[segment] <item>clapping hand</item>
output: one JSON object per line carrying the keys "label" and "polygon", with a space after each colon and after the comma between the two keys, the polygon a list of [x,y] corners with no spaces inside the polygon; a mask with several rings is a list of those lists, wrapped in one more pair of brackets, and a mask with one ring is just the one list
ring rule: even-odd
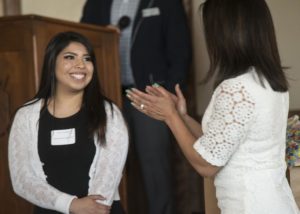
{"label": "clapping hand", "polygon": [[146,86],[146,93],[134,88],[127,91],[127,97],[132,101],[132,105],[138,110],[157,120],[161,120],[167,122],[168,118],[172,116],[172,114],[179,114],[183,116],[187,114],[186,102],[184,97],[180,89],[178,83],[175,87],[176,95],[171,93],[162,87],[158,85],[154,84],[153,86]]}

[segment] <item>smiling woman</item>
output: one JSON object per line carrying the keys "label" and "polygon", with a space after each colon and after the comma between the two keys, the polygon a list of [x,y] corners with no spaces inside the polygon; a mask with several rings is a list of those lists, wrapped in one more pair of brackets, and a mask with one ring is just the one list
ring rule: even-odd
{"label": "smiling woman", "polygon": [[76,42],[71,42],[68,46],[59,53],[57,57],[56,68],[55,74],[56,74],[57,83],[56,90],[63,90],[57,94],[64,93],[83,93],[84,89],[89,83],[92,79],[94,67],[91,58],[86,49],[85,46],[80,43]]}
{"label": "smiling woman", "polygon": [[110,101],[102,94],[97,74],[96,60],[93,49],[89,41],[83,35],[73,32],[62,32],[53,37],[46,48],[40,86],[37,93],[31,101],[20,107],[15,116],[12,126],[9,139],[9,165],[11,178],[14,190],[17,194],[35,205],[34,214],[82,213],[119,214],[123,213],[119,197],[118,188],[127,154],[128,146],[128,137],[127,128],[121,113],[117,106]]}

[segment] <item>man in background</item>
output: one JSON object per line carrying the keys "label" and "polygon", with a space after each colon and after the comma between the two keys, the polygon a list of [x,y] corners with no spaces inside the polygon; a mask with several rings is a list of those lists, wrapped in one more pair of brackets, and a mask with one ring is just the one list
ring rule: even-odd
{"label": "man in background", "polygon": [[[120,29],[120,49],[121,71],[121,79],[123,95],[125,95],[125,90],[135,87],[139,89],[144,90],[147,85],[151,85],[155,83],[162,85],[169,90],[174,91],[175,84],[179,83],[183,88],[184,86],[191,59],[190,35],[185,14],[181,0],[87,0],[84,7],[81,22],[105,26],[113,25]],[[124,96],[123,105],[123,111],[124,115],[127,120],[130,130],[132,146],[134,146],[140,165],[147,198],[149,214],[173,214],[173,195],[172,184],[170,150],[171,136],[168,128],[164,123],[153,119],[139,112],[132,107],[129,100]]]}

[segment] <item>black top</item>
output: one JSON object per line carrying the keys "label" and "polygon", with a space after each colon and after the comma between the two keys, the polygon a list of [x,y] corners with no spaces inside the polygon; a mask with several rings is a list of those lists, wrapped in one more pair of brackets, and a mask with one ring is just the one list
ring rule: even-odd
{"label": "black top", "polygon": [[[75,195],[80,198],[86,196],[88,193],[89,171],[95,154],[96,148],[94,142],[93,137],[88,137],[88,126],[86,112],[85,108],[83,108],[78,112],[70,117],[62,118],[57,118],[50,114],[47,109],[40,114],[38,137],[38,151],[43,167],[44,172],[47,177],[47,182],[59,190],[68,194]],[[48,213],[59,213],[53,211]],[[47,213],[45,212],[35,212],[38,213]]]}

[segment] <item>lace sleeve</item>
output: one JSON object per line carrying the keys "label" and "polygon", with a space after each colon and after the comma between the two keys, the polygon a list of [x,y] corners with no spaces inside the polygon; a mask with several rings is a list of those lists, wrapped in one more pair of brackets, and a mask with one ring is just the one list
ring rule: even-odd
{"label": "lace sleeve", "polygon": [[206,130],[204,130],[204,134],[198,139],[194,145],[194,149],[206,160],[213,165],[220,166],[224,166],[239,145],[244,139],[249,128],[250,122],[254,114],[255,103],[246,88],[241,84],[243,83],[231,80],[227,80],[220,85],[216,90],[213,96],[212,105],[212,112],[208,120]]}
{"label": "lace sleeve", "polygon": [[14,191],[19,195],[35,205],[45,208],[58,211],[64,213],[69,213],[69,206],[74,196],[69,195],[59,191],[47,183],[45,179],[42,178],[36,170],[31,163],[35,161],[32,153],[30,143],[35,139],[31,139],[29,122],[33,118],[29,118],[28,114],[24,109],[20,109],[17,113],[14,119],[11,129],[9,139],[9,166],[11,179]]}
{"label": "lace sleeve", "polygon": [[120,181],[122,177],[123,170],[127,156],[129,139],[127,127],[123,118],[122,114],[118,108],[114,104],[111,112],[111,108],[107,104],[106,109],[108,117],[107,123],[106,140],[106,145],[101,147],[97,162],[96,162],[94,174],[90,184],[90,190],[89,194],[99,194],[105,197],[107,199],[101,202],[107,205],[111,205],[114,199],[115,193],[118,193],[118,189]]}

